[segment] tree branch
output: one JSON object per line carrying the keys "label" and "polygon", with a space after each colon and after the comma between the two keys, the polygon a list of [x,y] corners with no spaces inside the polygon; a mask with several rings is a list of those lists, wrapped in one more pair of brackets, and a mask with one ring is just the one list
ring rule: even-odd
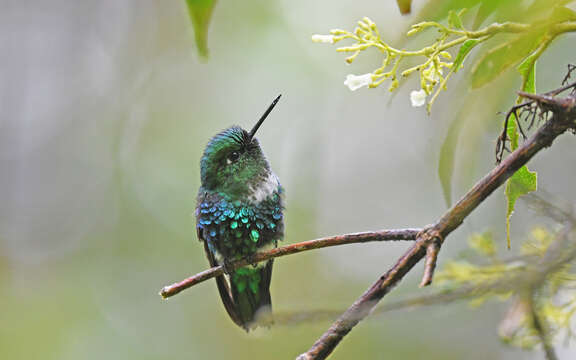
{"label": "tree branch", "polygon": [[[288,255],[299,253],[305,251],[327,247],[356,243],[360,243],[376,241],[384,241],[415,240],[418,234],[422,229],[401,229],[397,230],[384,230],[369,232],[364,232],[347,234],[311,240],[284,246],[266,251],[256,253],[249,259],[233,262],[229,266],[234,269],[273,258]],[[197,284],[209,279],[220,275],[224,273],[222,266],[216,266],[181,281],[165,287],[158,293],[165,299],[175,295],[184,290]]]}
{"label": "tree branch", "polygon": [[[528,139],[482,179],[434,224],[428,227],[418,235],[416,243],[402,256],[392,268],[382,276],[334,322],[330,328],[313,344],[309,351],[299,356],[297,360],[325,359],[351,330],[357,324],[367,316],[381,299],[425,256],[428,247],[432,241],[438,241],[440,245],[449,234],[461,225],[464,219],[486,198],[532,158],[537,152],[551,145],[555,138],[569,129],[576,130],[576,99],[572,97],[557,99],[546,97],[544,106],[553,112],[552,117]],[[540,98],[530,97],[538,102]],[[555,103],[549,105],[550,100]]]}
{"label": "tree branch", "polygon": [[545,353],[546,359],[549,360],[557,360],[558,358],[553,347],[550,343],[546,326],[545,322],[539,316],[536,307],[534,303],[535,299],[531,298],[528,300],[529,305],[530,315],[532,322],[532,324],[537,333]]}

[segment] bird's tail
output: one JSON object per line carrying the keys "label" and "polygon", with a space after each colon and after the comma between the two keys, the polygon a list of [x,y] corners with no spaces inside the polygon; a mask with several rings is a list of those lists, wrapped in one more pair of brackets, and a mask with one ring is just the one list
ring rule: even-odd
{"label": "bird's tail", "polygon": [[[221,298],[225,308],[228,314],[233,321],[239,326],[244,327],[242,322],[237,313],[236,309],[230,290],[227,279],[226,279],[225,275],[220,275],[216,277],[217,287]],[[211,266],[215,266],[219,265],[216,260],[209,246],[207,241],[204,242],[205,251]]]}
{"label": "bird's tail", "polygon": [[273,264],[273,260],[268,260],[264,266],[256,267],[249,266],[237,269],[230,275],[230,286],[236,314],[242,327],[247,330],[255,326],[255,320],[263,319],[263,315],[268,315],[271,311],[271,299],[269,289]]}

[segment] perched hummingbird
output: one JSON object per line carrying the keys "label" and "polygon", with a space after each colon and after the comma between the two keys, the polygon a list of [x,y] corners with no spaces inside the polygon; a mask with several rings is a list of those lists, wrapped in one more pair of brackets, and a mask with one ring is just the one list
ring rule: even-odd
{"label": "perched hummingbird", "polygon": [[284,227],[283,220],[283,190],[276,175],[272,171],[258,141],[254,136],[257,130],[280,99],[280,94],[268,108],[250,132],[236,126],[229,127],[213,137],[206,146],[201,161],[201,186],[198,193],[196,212],[198,238],[204,242],[205,252],[211,266],[223,265],[226,275],[216,277],[217,286],[226,311],[234,322],[247,331],[254,326],[256,315],[263,311],[271,311],[270,285],[273,260],[267,261],[230,271],[229,263],[241,259],[249,259],[257,251],[270,247],[277,247],[277,242],[283,238]]}

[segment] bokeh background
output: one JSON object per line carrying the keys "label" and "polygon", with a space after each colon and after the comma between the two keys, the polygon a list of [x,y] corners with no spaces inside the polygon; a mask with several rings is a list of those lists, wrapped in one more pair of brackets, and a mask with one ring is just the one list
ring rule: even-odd
{"label": "bokeh background", "polygon": [[[416,79],[410,79],[393,97],[385,88],[352,92],[342,84],[347,73],[362,74],[379,66],[377,54],[361,56],[349,66],[332,46],[312,43],[309,36],[337,27],[351,29],[359,18],[369,15],[391,41],[397,41],[415,17],[401,17],[393,1],[259,0],[218,2],[209,31],[210,60],[204,64],[196,55],[192,29],[184,1],[123,0],[81,1],[66,0],[36,1],[0,0],[0,359],[291,359],[308,348],[331,322],[314,320],[244,333],[227,318],[213,282],[205,282],[165,302],[157,295],[161,287],[207,268],[202,246],[195,237],[193,212],[199,180],[199,158],[209,137],[233,123],[249,128],[279,92],[284,96],[259,133],[260,142],[287,192],[287,243],[333,234],[385,228],[416,227],[433,222],[446,208],[437,172],[439,152],[448,127],[458,112],[467,119],[458,148],[453,193],[456,198],[494,165],[493,148],[502,117],[495,114],[511,106],[520,80],[513,70],[499,80],[471,93],[465,85],[465,70],[451,83],[428,117],[423,108],[411,108],[408,92],[419,87]],[[336,359],[534,359],[542,355],[510,348],[500,343],[496,330],[506,307],[496,303],[474,309],[463,303],[375,316],[356,327],[332,356]],[[280,313],[346,308],[408,247],[407,243],[349,245],[277,259],[272,287],[274,309]],[[574,137],[565,135],[530,164],[539,172],[539,186],[573,203],[576,156]],[[492,229],[504,252],[505,199],[499,190],[454,233],[439,258],[442,263],[465,250],[467,235]],[[574,37],[566,36],[552,44],[538,66],[538,86],[544,91],[558,86],[568,62],[575,62]],[[512,224],[513,237],[519,243],[532,224],[543,222],[520,203]],[[418,266],[387,300],[424,292],[416,287],[422,270]],[[569,346],[558,349],[562,359],[576,354]],[[415,11],[425,2],[415,1]]]}

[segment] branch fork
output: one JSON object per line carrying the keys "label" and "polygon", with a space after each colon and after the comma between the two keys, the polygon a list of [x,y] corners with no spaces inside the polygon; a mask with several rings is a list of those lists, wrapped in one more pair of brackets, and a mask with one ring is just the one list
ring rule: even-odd
{"label": "branch fork", "polygon": [[425,265],[424,274],[421,282],[419,286],[423,287],[427,286],[431,284],[436,266],[437,260],[438,255],[442,244],[444,240],[444,238],[440,232],[433,227],[426,227],[418,236],[418,241],[422,241],[426,245]]}

